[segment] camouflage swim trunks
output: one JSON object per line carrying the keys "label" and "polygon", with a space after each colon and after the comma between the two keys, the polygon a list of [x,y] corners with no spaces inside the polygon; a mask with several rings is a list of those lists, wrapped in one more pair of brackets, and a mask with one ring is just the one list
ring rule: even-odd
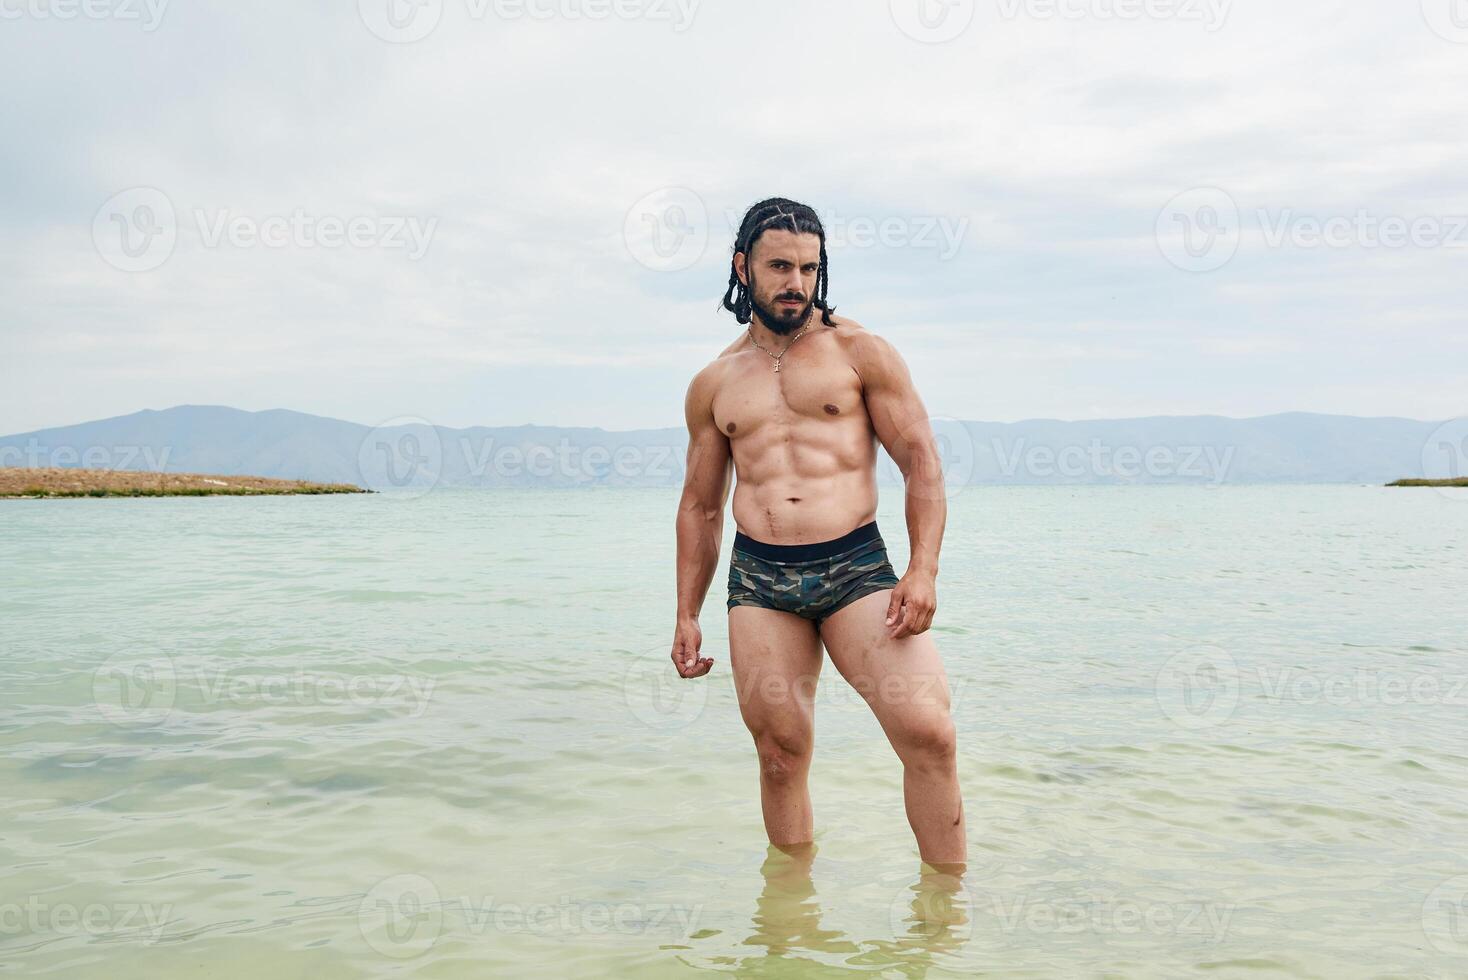
{"label": "camouflage swim trunks", "polygon": [[829,541],[800,545],[776,545],[754,540],[737,531],[730,565],[727,608],[750,605],[794,613],[813,621],[817,626],[834,612],[865,595],[897,586],[898,578],[889,560],[875,520],[840,537]]}

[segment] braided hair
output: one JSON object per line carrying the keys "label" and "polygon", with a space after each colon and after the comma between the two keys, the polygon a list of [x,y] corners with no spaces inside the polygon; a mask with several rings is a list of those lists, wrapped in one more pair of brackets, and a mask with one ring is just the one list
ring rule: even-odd
{"label": "braided hair", "polygon": [[[822,311],[822,323],[827,326],[834,326],[831,316],[835,309],[827,303],[829,275],[825,230],[816,212],[808,206],[785,198],[776,197],[762,201],[752,206],[745,214],[733,247],[734,253],[744,252],[748,261],[759,238],[770,229],[783,230],[798,234],[816,234],[820,239],[820,262],[812,305]],[[734,313],[739,324],[748,324],[753,316],[752,303],[748,287],[740,281],[736,266],[731,258],[731,270],[728,287],[721,304],[724,308]]]}

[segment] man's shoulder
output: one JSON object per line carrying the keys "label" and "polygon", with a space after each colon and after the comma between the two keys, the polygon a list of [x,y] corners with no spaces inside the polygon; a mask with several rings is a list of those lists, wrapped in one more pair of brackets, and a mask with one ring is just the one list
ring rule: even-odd
{"label": "man's shoulder", "polygon": [[687,396],[690,404],[699,403],[706,406],[710,404],[717,393],[723,381],[730,357],[737,352],[737,347],[731,345],[695,373],[689,383]]}
{"label": "man's shoulder", "polygon": [[850,317],[832,314],[833,326],[825,328],[834,334],[842,348],[857,366],[875,357],[879,357],[891,346],[887,340]]}

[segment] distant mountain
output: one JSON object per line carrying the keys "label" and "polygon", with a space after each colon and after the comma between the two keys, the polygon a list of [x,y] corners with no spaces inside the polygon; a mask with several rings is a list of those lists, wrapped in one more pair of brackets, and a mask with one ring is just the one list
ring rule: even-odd
{"label": "distant mountain", "polygon": [[[80,467],[263,476],[421,491],[433,486],[565,487],[599,485],[676,487],[682,483],[687,434],[680,428],[623,431],[535,426],[447,428],[412,420],[376,427],[284,410],[249,412],[221,406],[180,406],[0,438],[0,465]],[[963,484],[1310,483],[1382,483],[1402,477],[1459,475],[1456,458],[1436,467],[1431,457],[1453,446],[1468,448],[1456,423],[1292,413],[1246,420],[1212,416],[1083,421],[1032,420],[1013,423],[933,421],[950,482]],[[879,483],[900,484],[900,473],[885,452],[880,452]]]}

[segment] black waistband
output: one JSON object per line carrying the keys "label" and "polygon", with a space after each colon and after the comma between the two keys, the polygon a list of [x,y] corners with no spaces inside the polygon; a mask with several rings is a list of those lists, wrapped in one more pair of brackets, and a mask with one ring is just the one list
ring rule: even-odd
{"label": "black waistband", "polygon": [[881,539],[875,519],[840,537],[826,541],[795,545],[772,544],[755,540],[737,531],[733,543],[734,549],[756,557],[778,562],[799,562],[829,558],[849,550],[854,547]]}

